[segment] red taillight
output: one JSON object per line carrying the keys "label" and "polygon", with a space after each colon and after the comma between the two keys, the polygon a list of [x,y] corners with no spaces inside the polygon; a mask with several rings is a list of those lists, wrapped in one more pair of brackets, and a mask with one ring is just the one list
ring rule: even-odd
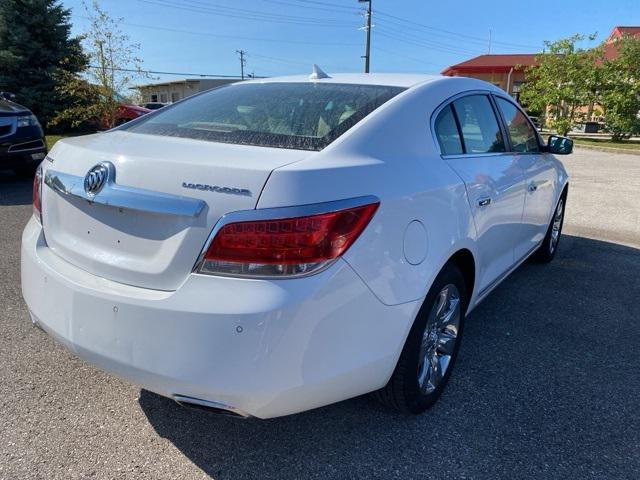
{"label": "red taillight", "polygon": [[205,254],[200,270],[203,273],[235,275],[278,276],[307,274],[317,270],[344,253],[353,243],[368,224],[380,204],[377,202],[351,208],[306,216],[230,223],[222,227],[215,236]]}
{"label": "red taillight", "polygon": [[33,210],[34,214],[39,221],[41,221],[42,211],[41,199],[42,177],[42,171],[39,166],[34,176],[32,190],[32,198]]}

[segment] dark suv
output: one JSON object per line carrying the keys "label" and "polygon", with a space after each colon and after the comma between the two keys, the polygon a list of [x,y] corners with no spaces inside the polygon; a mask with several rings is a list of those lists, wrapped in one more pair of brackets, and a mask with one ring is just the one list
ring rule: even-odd
{"label": "dark suv", "polygon": [[24,107],[7,99],[4,93],[0,98],[0,170],[11,169],[21,176],[32,176],[42,159],[46,156],[47,150],[41,125],[31,111]]}

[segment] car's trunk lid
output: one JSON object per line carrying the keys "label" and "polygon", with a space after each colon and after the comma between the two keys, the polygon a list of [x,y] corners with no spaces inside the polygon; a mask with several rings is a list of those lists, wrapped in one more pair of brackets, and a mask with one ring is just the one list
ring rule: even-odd
{"label": "car's trunk lid", "polygon": [[[272,169],[303,159],[309,152],[218,143],[115,131],[60,141],[51,152],[52,163],[46,162],[46,176],[57,181],[43,188],[43,222],[46,241],[54,252],[71,263],[95,275],[126,284],[161,290],[176,290],[191,271],[213,227],[220,217],[229,212],[255,208],[260,193]],[[110,200],[107,185],[90,201],[84,190],[84,178],[92,167],[102,162],[113,165],[116,180],[111,186],[119,189],[117,202]],[[66,194],[61,185],[64,181],[67,187],[74,185]]]}

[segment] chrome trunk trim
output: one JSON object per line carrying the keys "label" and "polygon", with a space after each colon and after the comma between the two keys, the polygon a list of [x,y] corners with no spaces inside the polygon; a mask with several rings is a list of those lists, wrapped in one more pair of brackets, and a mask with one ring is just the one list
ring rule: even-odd
{"label": "chrome trunk trim", "polygon": [[169,194],[132,187],[124,186],[115,183],[115,174],[111,175],[104,186],[97,194],[93,195],[86,192],[84,186],[85,178],[53,170],[47,169],[45,176],[45,184],[59,194],[66,196],[73,196],[92,203],[139,211],[170,215],[196,217],[202,212],[206,205],[204,201],[188,197]]}

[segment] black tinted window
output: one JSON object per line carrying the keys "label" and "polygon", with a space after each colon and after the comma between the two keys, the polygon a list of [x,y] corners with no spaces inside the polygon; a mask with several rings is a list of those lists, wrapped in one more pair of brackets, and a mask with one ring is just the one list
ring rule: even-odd
{"label": "black tinted window", "polygon": [[163,109],[129,128],[133,132],[190,138],[218,142],[287,148],[321,150],[360,120],[404,89],[399,87],[345,84],[317,83],[247,83],[221,87]]}
{"label": "black tinted window", "polygon": [[518,152],[539,152],[539,148],[538,137],[536,132],[522,112],[512,103],[502,98],[496,97],[496,102],[504,118],[511,144],[512,150]]}
{"label": "black tinted window", "polygon": [[459,121],[467,154],[478,153],[505,152],[505,147],[499,125],[488,97],[485,95],[471,95],[454,101],[453,104]]}
{"label": "black tinted window", "polygon": [[462,145],[459,132],[456,123],[451,106],[449,105],[440,112],[435,122],[435,133],[443,155],[459,154],[463,153]]}

